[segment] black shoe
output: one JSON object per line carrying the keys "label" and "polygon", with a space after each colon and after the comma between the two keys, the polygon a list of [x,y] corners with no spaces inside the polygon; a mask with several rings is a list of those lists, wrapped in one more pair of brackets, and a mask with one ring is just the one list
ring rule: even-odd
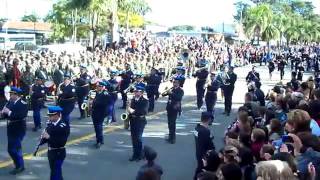
{"label": "black shoe", "polygon": [[171,139],[170,140],[169,138],[165,140],[170,144],[174,144],[175,142],[175,140]]}
{"label": "black shoe", "polygon": [[20,173],[24,171],[26,169],[23,167],[19,168],[16,168],[8,173],[12,174],[10,175],[15,175]]}
{"label": "black shoe", "polygon": [[42,128],[38,126],[36,127],[35,127],[31,130],[34,132],[36,132],[40,129]]}
{"label": "black shoe", "polygon": [[129,160],[130,162],[137,161],[139,159],[135,157],[131,157]]}
{"label": "black shoe", "polygon": [[100,149],[100,147],[105,143],[97,143],[94,145],[96,149]]}

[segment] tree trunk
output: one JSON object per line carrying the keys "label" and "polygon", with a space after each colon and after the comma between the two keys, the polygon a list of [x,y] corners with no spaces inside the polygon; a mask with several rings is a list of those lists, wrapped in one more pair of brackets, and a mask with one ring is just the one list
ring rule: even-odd
{"label": "tree trunk", "polygon": [[111,41],[114,42],[116,41],[119,42],[118,27],[119,26],[117,12],[117,0],[113,0],[112,6],[111,19],[110,27],[111,31]]}

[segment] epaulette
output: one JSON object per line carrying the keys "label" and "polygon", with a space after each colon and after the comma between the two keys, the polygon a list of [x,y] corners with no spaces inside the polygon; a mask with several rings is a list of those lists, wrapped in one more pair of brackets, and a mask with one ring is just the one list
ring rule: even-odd
{"label": "epaulette", "polygon": [[72,91],[73,93],[76,92],[75,88],[73,88]]}
{"label": "epaulette", "polygon": [[22,100],[21,99],[21,103],[26,105],[28,103],[26,102]]}
{"label": "epaulette", "polygon": [[106,91],[103,92],[104,95],[108,95],[109,93]]}
{"label": "epaulette", "polygon": [[59,127],[60,126],[61,127],[65,127],[67,125],[64,123],[60,123]]}

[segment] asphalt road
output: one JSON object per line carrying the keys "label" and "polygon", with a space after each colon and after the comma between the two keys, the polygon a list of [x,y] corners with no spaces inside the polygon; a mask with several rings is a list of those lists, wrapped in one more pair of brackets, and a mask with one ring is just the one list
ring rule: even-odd
{"label": "asphalt road", "polygon": [[[76,107],[72,113],[71,132],[67,147],[67,156],[63,165],[63,175],[65,180],[134,180],[139,167],[145,162],[129,162],[128,160],[132,153],[131,141],[129,131],[123,130],[122,122],[105,127],[105,144],[98,150],[92,147],[95,142],[93,126],[90,118],[79,120],[75,119],[79,116],[79,111]],[[143,135],[144,139],[144,144],[153,147],[158,153],[157,163],[163,167],[164,173],[162,177],[163,180],[191,180],[196,167],[195,150],[193,131],[195,126],[199,121],[201,110],[196,110],[196,100],[195,79],[188,79],[184,86],[185,95],[183,99],[183,110],[182,114],[177,121],[177,140],[175,145],[165,143],[166,134],[168,133],[167,124],[167,119],[165,110],[166,98],[160,98],[156,103],[154,113],[149,114],[147,118],[148,122]],[[28,117],[28,130],[23,142],[23,151],[26,157],[25,164],[26,170],[22,173],[16,176],[9,175],[8,173],[13,167],[6,150],[7,145],[6,130],[6,123],[0,120],[0,180],[44,180],[49,179],[50,171],[48,161],[46,155],[46,149],[44,145],[38,157],[34,157],[30,156],[36,145],[41,132],[31,132],[33,126],[32,117]],[[237,108],[243,104],[244,98],[247,88],[245,81],[246,74],[251,70],[251,65],[246,67],[236,68],[235,72],[238,76],[233,97],[233,113],[229,117],[222,115],[224,105],[220,95],[216,107],[216,119],[211,129],[215,137],[214,142],[217,149],[223,147],[223,137],[225,129],[234,118]],[[263,84],[262,88],[265,92],[281,79],[278,72],[274,73],[273,80],[270,81],[267,68],[258,66],[257,70],[260,74]],[[283,82],[290,80],[290,71],[288,68]],[[42,122],[46,122],[45,115],[47,110],[42,110],[43,116]],[[118,118],[123,111],[119,109],[117,112]],[[159,90],[163,89],[167,85],[162,85]],[[117,106],[122,105],[118,99]],[[306,74],[304,78],[308,78]]]}

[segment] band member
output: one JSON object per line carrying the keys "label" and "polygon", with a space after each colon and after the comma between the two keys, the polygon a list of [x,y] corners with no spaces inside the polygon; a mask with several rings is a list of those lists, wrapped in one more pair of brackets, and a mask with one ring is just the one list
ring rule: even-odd
{"label": "band member", "polygon": [[268,66],[269,73],[269,77],[270,81],[272,77],[272,73],[275,69],[275,66],[273,61],[269,61]]}
{"label": "band member", "polygon": [[[144,82],[144,77],[142,73],[136,73],[134,76],[134,81],[135,85],[140,86],[141,86],[145,87],[146,85]],[[132,92],[134,88],[133,86],[132,90]]]}
{"label": "band member", "polygon": [[133,78],[133,73],[130,69],[130,65],[126,63],[125,70],[121,75],[120,73],[122,80],[120,84],[120,90],[123,102],[123,106],[120,108],[125,109],[126,109],[127,99],[127,93],[124,92],[124,90],[126,90],[129,86]]}
{"label": "band member", "polygon": [[224,115],[225,113],[228,117],[229,116],[231,111],[232,105],[232,98],[236,80],[237,80],[237,75],[233,72],[234,68],[233,67],[229,67],[229,69],[227,73],[227,78],[225,80],[225,84],[224,82],[222,89],[223,87],[224,97],[225,95],[225,100],[224,105],[225,103],[225,108]]}
{"label": "band member", "polygon": [[76,92],[75,88],[71,83],[70,77],[69,75],[65,75],[64,78],[64,83],[59,86],[59,90],[60,90],[58,97],[58,105],[63,109],[62,112],[62,118],[65,122],[69,124],[70,122],[70,115],[74,108],[75,104],[75,100]]}
{"label": "band member", "polygon": [[216,75],[213,71],[210,76],[210,82],[208,86],[207,87],[205,98],[206,105],[207,111],[208,112],[210,112],[214,118],[214,109],[217,99],[217,92],[221,85],[220,81],[216,78]]}
{"label": "band member", "polygon": [[33,131],[38,131],[36,130],[41,129],[41,117],[40,113],[41,109],[44,105],[44,101],[46,96],[46,89],[43,84],[42,79],[37,78],[36,81],[36,83],[32,86],[31,95],[31,104],[33,112],[34,126]]}
{"label": "band member", "polygon": [[108,87],[108,91],[112,98],[112,100],[110,104],[109,110],[109,114],[111,117],[111,122],[116,122],[115,106],[116,100],[117,102],[118,94],[117,96],[119,89],[119,83],[116,79],[115,76],[117,75],[117,71],[111,71],[110,75],[110,79],[107,81],[109,85]]}
{"label": "band member", "polygon": [[204,87],[209,73],[207,68],[206,67],[207,63],[205,62],[201,62],[200,67],[202,69],[200,69],[192,76],[197,77],[196,85],[197,99],[197,108],[199,109],[201,108],[203,104],[203,100],[205,89],[205,87]]}
{"label": "band member", "polygon": [[167,140],[168,143],[174,144],[176,139],[176,121],[178,114],[181,114],[181,103],[184,92],[182,88],[180,87],[182,78],[176,77],[174,81],[173,82],[173,88],[169,91],[161,95],[164,96],[169,96],[166,108],[167,112],[169,134],[169,136]]}
{"label": "band member", "polygon": [[152,68],[151,73],[149,77],[145,77],[145,79],[147,83],[146,89],[147,95],[149,102],[149,107],[148,111],[151,112],[155,111],[154,110],[154,104],[155,100],[159,95],[159,87],[161,83],[161,79],[162,79],[157,70],[158,69]]}
{"label": "band member", "polygon": [[303,74],[305,70],[302,63],[300,63],[297,69],[298,73],[297,74],[297,79],[298,81],[302,81],[303,79]]}
{"label": "band member", "polygon": [[201,117],[201,123],[196,125],[194,136],[195,134],[196,149],[197,167],[195,174],[194,179],[196,179],[197,175],[202,171],[204,167],[203,163],[203,159],[206,154],[209,150],[213,150],[216,148],[215,147],[212,140],[211,133],[209,127],[210,122],[212,122],[212,114],[209,112],[202,112]]}
{"label": "band member", "polygon": [[108,105],[111,103],[112,99],[111,95],[107,92],[105,88],[108,86],[105,82],[101,81],[103,82],[99,82],[96,89],[96,95],[93,101],[92,108],[92,119],[96,136],[96,142],[95,146],[97,149],[100,148],[101,145],[104,144],[103,133],[103,124],[104,120],[108,115]]}
{"label": "band member", "polygon": [[10,99],[9,101],[2,110],[1,113],[3,117],[7,119],[7,126],[8,148],[8,152],[14,163],[15,167],[16,168],[9,173],[14,175],[23,172],[25,168],[24,167],[24,163],[22,150],[21,143],[26,133],[26,123],[25,119],[27,116],[28,110],[27,103],[20,98],[22,91],[20,88],[15,87],[11,87],[10,95]]}
{"label": "band member", "polygon": [[87,73],[86,67],[85,66],[81,66],[80,69],[80,77],[76,79],[75,83],[76,85],[76,89],[77,101],[80,112],[80,116],[79,119],[81,119],[85,118],[85,113],[81,106],[83,103],[85,99],[88,95],[90,88],[89,84],[90,80],[90,76]]}
{"label": "band member", "polygon": [[70,128],[69,124],[62,119],[61,118],[61,112],[63,111],[61,107],[57,106],[50,106],[49,108],[48,106],[48,111],[49,121],[47,125],[46,129],[43,133],[42,132],[40,145],[47,143],[48,145],[48,158],[51,172],[50,173],[50,180],[63,180],[62,173],[62,168],[63,162],[66,156],[66,150],[65,146],[69,136],[70,132]]}
{"label": "band member", "polygon": [[129,161],[137,161],[141,160],[143,155],[143,151],[142,146],[143,148],[142,136],[145,126],[147,122],[146,120],[146,116],[148,112],[148,100],[142,96],[145,89],[145,86],[136,85],[135,88],[134,92],[134,96],[130,103],[130,104],[127,110],[129,115],[128,119],[129,117],[131,135],[133,150],[133,154]]}
{"label": "band member", "polygon": [[64,78],[64,74],[62,66],[62,63],[58,63],[58,65],[53,72],[52,79],[53,77],[53,82],[54,82],[56,87],[57,87],[62,83]]}
{"label": "band member", "polygon": [[260,77],[259,73],[255,71],[255,66],[252,67],[252,71],[250,71],[246,77],[247,84],[248,83],[249,83],[253,81],[253,82],[260,81]]}
{"label": "band member", "polygon": [[280,59],[279,63],[278,64],[278,69],[280,72],[280,78],[282,81],[284,74],[284,70],[286,63],[284,60],[285,59]]}
{"label": "band member", "polygon": [[42,62],[40,62],[40,66],[35,72],[35,77],[45,80],[49,79],[48,78],[48,73],[44,63]]}

